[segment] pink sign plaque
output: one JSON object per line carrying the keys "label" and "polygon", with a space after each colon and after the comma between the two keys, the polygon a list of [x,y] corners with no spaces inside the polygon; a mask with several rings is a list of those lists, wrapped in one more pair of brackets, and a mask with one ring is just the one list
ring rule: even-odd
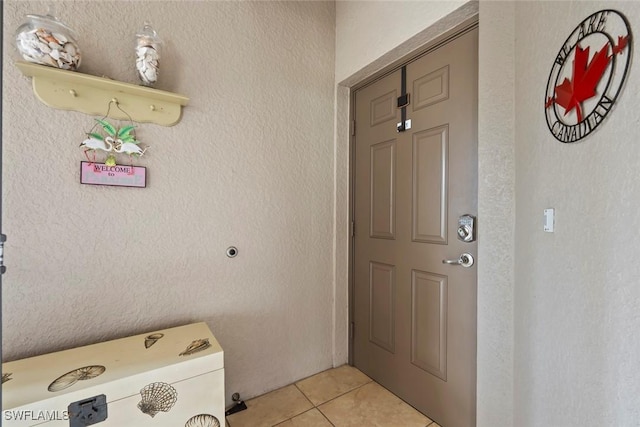
{"label": "pink sign plaque", "polygon": [[101,185],[113,186],[136,187],[146,188],[146,167],[141,167],[120,165],[110,166],[100,163],[92,163],[83,161],[81,164],[80,184]]}

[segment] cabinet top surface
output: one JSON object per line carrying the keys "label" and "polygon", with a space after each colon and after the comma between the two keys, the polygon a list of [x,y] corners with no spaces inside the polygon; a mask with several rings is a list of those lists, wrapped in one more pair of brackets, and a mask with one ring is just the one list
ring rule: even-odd
{"label": "cabinet top surface", "polygon": [[19,407],[31,403],[75,392],[79,390],[124,379],[139,374],[165,368],[184,370],[185,378],[223,368],[223,350],[205,323],[197,323],[168,329],[154,331],[138,335],[14,361],[3,363],[2,406],[3,410]]}

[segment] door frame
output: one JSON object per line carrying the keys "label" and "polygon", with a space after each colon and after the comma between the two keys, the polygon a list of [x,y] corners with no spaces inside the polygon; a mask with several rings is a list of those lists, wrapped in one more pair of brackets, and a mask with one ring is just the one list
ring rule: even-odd
{"label": "door frame", "polygon": [[[479,12],[476,4],[474,8],[465,11],[466,5],[427,28],[420,34],[427,34],[426,40],[421,43],[416,48],[385,65],[372,75],[358,78],[356,82],[348,86],[350,90],[348,111],[349,115],[348,182],[349,191],[348,200],[348,221],[350,233],[348,239],[348,364],[353,366],[354,362],[352,328],[355,308],[354,303],[355,284],[354,269],[355,252],[354,237],[351,232],[351,224],[354,224],[355,204],[355,134],[353,130],[355,114],[355,92],[360,89],[398,70],[403,66],[435,50],[445,44],[475,28],[479,27]],[[393,50],[399,53],[403,50],[402,45]],[[350,77],[346,82],[352,81],[354,77]]]}
{"label": "door frame", "polygon": [[[4,125],[2,114],[2,109],[0,106],[0,237],[2,237],[3,230],[2,225],[3,199],[2,201],[3,189],[3,182],[2,178],[3,170],[3,158],[2,154]],[[2,318],[2,279],[3,271],[0,271],[0,337],[3,325]],[[4,32],[0,30],[0,57],[4,58],[3,44],[4,42]],[[0,5],[0,22],[4,22],[4,9],[5,5],[3,1]],[[3,102],[4,96],[2,87],[0,84],[0,102]],[[4,265],[4,249],[2,249],[2,262],[0,266]],[[0,357],[2,354],[2,340],[0,340]],[[0,386],[0,401],[2,398],[2,392]],[[0,64],[0,68],[4,68],[3,61]]]}

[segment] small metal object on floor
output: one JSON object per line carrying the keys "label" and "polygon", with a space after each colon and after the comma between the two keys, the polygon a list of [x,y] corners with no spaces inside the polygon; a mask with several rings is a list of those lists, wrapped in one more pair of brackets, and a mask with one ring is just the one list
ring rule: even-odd
{"label": "small metal object on floor", "polygon": [[232,407],[225,412],[225,416],[227,416],[243,411],[247,409],[247,407],[244,401],[240,400],[240,396],[239,393],[234,393],[232,396],[232,400],[236,403]]}

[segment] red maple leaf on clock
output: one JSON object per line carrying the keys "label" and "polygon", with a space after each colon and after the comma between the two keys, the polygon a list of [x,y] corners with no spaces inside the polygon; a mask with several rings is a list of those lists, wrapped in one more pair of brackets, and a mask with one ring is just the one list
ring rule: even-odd
{"label": "red maple leaf on clock", "polygon": [[563,82],[555,88],[555,103],[565,108],[565,115],[575,108],[577,116],[578,122],[583,121],[582,112],[582,103],[596,95],[596,89],[608,66],[611,58],[608,54],[609,46],[607,42],[604,47],[596,52],[592,60],[588,62],[589,56],[589,47],[583,49],[577,44],[573,67],[573,74],[571,79],[565,78]]}

